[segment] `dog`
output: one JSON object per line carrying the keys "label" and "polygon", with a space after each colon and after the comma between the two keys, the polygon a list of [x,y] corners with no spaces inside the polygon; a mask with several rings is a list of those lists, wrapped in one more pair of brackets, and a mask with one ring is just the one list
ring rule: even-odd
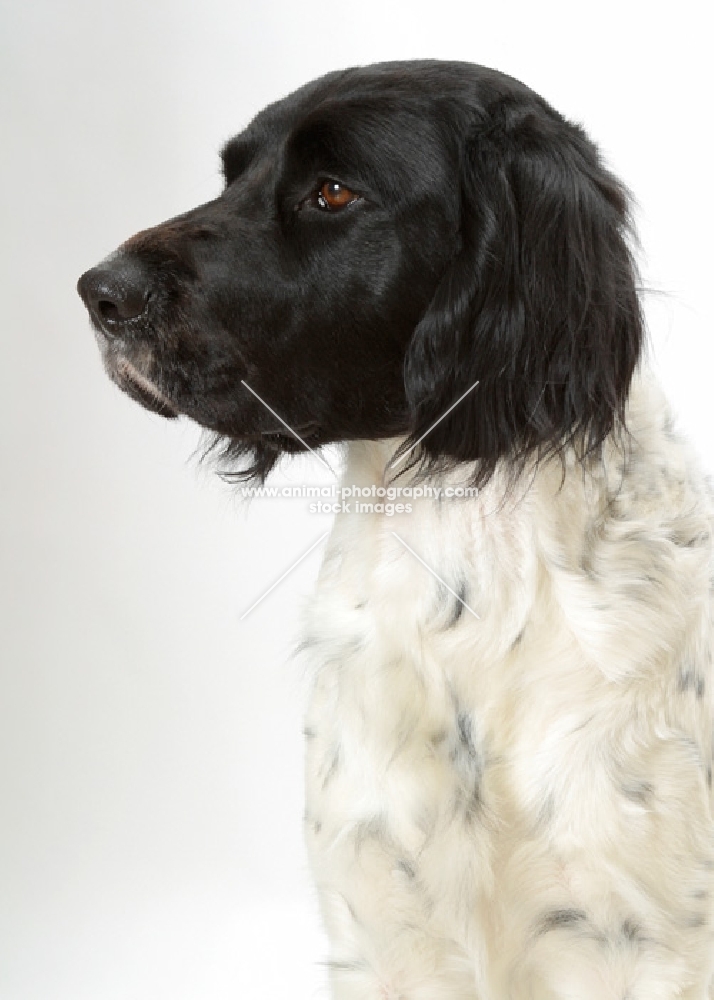
{"label": "dog", "polygon": [[330,945],[331,996],[341,1000],[697,1000],[713,996],[714,825],[712,819],[712,492],[643,359],[645,339],[628,195],[585,134],[519,81],[467,63],[424,61],[382,64],[330,73],[262,111],[221,153],[226,187],[215,200],[133,237],[78,281],[110,377],[137,402],[167,417],[187,416],[213,433],[235,475],[264,480],[280,457],[340,441],[345,451],[344,483],[419,497],[392,516],[363,509],[337,515],[305,624],[302,648],[314,679],[306,724],[306,839]]}

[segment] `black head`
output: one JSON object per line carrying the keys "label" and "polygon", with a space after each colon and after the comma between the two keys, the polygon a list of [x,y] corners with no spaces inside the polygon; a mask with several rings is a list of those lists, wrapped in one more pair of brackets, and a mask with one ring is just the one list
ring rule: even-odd
{"label": "black head", "polygon": [[[558,451],[571,442],[591,453],[620,422],[632,375],[641,351],[643,331],[628,237],[625,191],[603,167],[593,143],[522,84],[496,72],[467,64],[423,62],[385,64],[330,74],[266,109],[222,150],[226,187],[217,199],[128,240],[113,256],[81,277],[78,287],[92,318],[111,378],[144,405],[168,416],[186,414],[221,437],[229,455],[249,459],[249,474],[266,475],[280,454],[304,448],[280,418],[312,448],[334,441],[404,435],[420,444],[427,463],[479,460],[477,479],[485,482],[497,463]],[[444,419],[438,420],[465,393],[464,399]]]}

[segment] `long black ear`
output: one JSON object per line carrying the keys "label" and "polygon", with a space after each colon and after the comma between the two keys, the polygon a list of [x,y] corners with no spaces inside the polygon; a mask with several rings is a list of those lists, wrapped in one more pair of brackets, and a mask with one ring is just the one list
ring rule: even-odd
{"label": "long black ear", "polygon": [[[636,270],[629,247],[630,232],[626,191],[602,165],[596,149],[579,128],[565,121],[543,102],[526,104],[520,99],[500,99],[463,143],[461,187],[461,245],[414,334],[405,362],[405,381],[413,428],[404,449],[423,435],[422,455],[428,465],[479,459],[475,480],[483,485],[501,458],[517,464],[533,454],[540,458],[574,444],[582,456],[596,452],[612,430],[621,425],[631,379],[643,346],[643,324],[636,284]],[[468,393],[445,418],[445,413],[464,393]]]}

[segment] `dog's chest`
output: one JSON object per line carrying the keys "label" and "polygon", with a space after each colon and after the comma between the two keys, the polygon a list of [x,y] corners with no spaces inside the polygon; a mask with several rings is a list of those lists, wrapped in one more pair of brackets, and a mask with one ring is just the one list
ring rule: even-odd
{"label": "dog's chest", "polygon": [[[709,566],[708,517],[699,495],[674,481],[665,525],[645,510],[635,474],[618,491],[616,508],[585,496],[582,478],[541,482],[509,504],[482,496],[463,504],[416,503],[411,515],[338,517],[307,619],[304,644],[314,682],[307,718],[306,829],[310,856],[339,976],[377,978],[381,996],[411,995],[409,983],[430,984],[414,997],[504,995],[487,984],[507,980],[543,929],[581,921],[598,930],[584,940],[616,940],[623,926],[660,926],[662,898],[697,927],[702,916],[688,910],[709,891],[709,791],[711,787],[710,626],[706,600]],[[613,866],[613,880],[603,890],[603,857]]]}
{"label": "dog's chest", "polygon": [[[479,532],[472,506],[437,512],[431,507],[401,520],[362,523],[357,547],[338,530],[309,619],[306,645],[316,676],[307,722],[307,834],[315,868],[362,923],[385,919],[383,914],[422,913],[425,925],[435,917],[453,933],[467,925],[491,896],[497,871],[522,835],[534,836],[550,810],[550,775],[568,773],[573,746],[567,739],[592,713],[592,700],[558,682],[559,663],[568,656],[552,635],[548,670],[527,671],[529,642],[541,640],[553,623],[528,621],[536,589],[544,587],[525,516],[493,521],[488,532]],[[538,687],[560,688],[544,713]]]}

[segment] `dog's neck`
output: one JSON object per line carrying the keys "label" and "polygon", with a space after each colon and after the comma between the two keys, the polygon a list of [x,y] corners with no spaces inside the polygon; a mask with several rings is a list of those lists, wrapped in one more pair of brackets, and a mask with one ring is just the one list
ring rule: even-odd
{"label": "dog's neck", "polygon": [[[616,431],[604,442],[602,453],[592,460],[582,461],[574,447],[552,460],[524,462],[519,475],[514,477],[512,464],[507,458],[502,461],[489,481],[478,493],[498,504],[506,496],[522,495],[532,487],[535,480],[575,475],[586,481],[591,478],[598,480],[622,467],[631,450],[631,445],[644,435],[645,440],[665,426],[670,433],[673,423],[666,400],[650,369],[644,368],[635,373],[626,408],[626,432]],[[348,442],[342,479],[344,484],[365,487],[404,487],[419,484],[435,489],[468,484],[473,481],[477,463],[463,463],[425,474],[419,458],[419,445],[403,453],[404,437]]]}

